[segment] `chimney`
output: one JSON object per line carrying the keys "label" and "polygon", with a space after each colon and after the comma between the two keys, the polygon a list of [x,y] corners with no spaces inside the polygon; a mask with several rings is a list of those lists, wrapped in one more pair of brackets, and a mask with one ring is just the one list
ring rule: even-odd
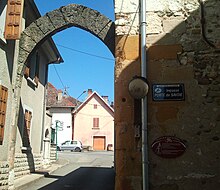
{"label": "chimney", "polygon": [[88,89],[87,94],[88,98],[92,93],[93,92],[92,89]]}
{"label": "chimney", "polygon": [[58,93],[57,100],[60,101],[62,100],[62,90],[58,90]]}
{"label": "chimney", "polygon": [[106,101],[104,102],[108,103],[108,96],[102,96],[102,98]]}

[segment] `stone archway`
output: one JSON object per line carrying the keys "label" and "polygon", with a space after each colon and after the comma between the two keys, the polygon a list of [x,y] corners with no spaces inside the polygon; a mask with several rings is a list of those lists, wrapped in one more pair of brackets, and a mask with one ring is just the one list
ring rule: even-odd
{"label": "stone archway", "polygon": [[50,37],[55,34],[70,27],[74,26],[82,29],[87,31],[91,33],[102,41],[109,49],[114,56],[115,40],[115,27],[114,22],[98,12],[94,10],[81,5],[71,4],[47,13],[46,15],[41,17],[32,23],[22,32],[19,45],[19,51],[17,69],[17,73],[14,87],[13,91],[12,108],[12,121],[10,142],[9,159],[9,175],[11,179],[13,179],[14,173],[14,162],[15,148],[17,128],[17,124],[19,112],[20,96],[20,90],[26,62],[31,56],[34,51],[45,41]]}
{"label": "stone archway", "polygon": [[47,13],[47,14],[41,17],[32,23],[22,32],[20,40],[18,62],[18,66],[17,75],[18,77],[16,83],[20,87],[24,69],[26,62],[31,55],[34,50],[38,47],[46,40],[53,35],[67,28],[74,26],[80,28],[89,32],[100,39],[109,49],[114,56],[115,40],[114,41],[115,32],[114,22],[113,22],[105,16],[100,13],[99,12],[84,6],[75,4],[71,4],[66,6],[65,6]]}

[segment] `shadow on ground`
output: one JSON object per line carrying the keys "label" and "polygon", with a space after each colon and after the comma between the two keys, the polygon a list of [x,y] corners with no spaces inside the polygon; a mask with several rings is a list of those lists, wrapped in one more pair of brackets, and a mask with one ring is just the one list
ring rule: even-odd
{"label": "shadow on ground", "polygon": [[54,178],[58,179],[54,182],[39,189],[40,190],[60,190],[65,189],[65,190],[69,189],[74,190],[114,190],[115,180],[115,172],[113,168],[90,167],[89,167],[81,167],[76,170],[70,173],[65,176],[52,175],[52,174],[45,175],[46,178]]}

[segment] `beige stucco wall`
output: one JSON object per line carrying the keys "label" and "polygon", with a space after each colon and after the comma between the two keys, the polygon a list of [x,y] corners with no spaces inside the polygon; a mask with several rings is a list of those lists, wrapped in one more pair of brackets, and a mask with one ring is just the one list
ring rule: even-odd
{"label": "beige stucco wall", "polygon": [[15,65],[17,52],[15,51],[15,47],[19,45],[14,42],[8,41],[5,40],[3,35],[5,22],[5,16],[7,0],[4,0],[0,2],[0,18],[1,16],[0,23],[1,27],[0,28],[0,55],[1,59],[0,66],[0,85],[2,85],[8,88],[8,93],[7,108],[6,113],[7,111],[6,117],[4,133],[4,138],[3,145],[0,145],[0,152],[3,152],[0,156],[0,160],[2,160],[6,161],[8,156],[8,146],[9,142],[8,141],[10,134],[9,132],[11,128],[11,120],[10,118],[12,110],[11,111],[12,95],[12,90],[14,82],[14,69],[16,69]]}
{"label": "beige stucco wall", "polygon": [[8,93],[7,108],[7,112],[5,124],[4,137],[3,145],[0,145],[0,150],[2,153],[0,156],[0,160],[7,160],[8,148],[8,143],[9,133],[11,125],[11,121],[10,117],[11,113],[11,106],[12,98],[11,100],[12,88],[11,84],[12,82],[12,78],[13,72],[12,74],[13,62],[13,53],[12,48],[13,50],[14,45],[11,43],[6,44],[6,43],[0,41],[0,52],[1,62],[0,67],[1,65],[0,74],[0,85],[2,85],[8,88]]}
{"label": "beige stucco wall", "polygon": [[[108,144],[113,144],[114,146],[114,117],[105,104],[96,97],[93,97],[84,107],[74,114],[74,139],[76,140],[80,140],[84,146],[89,146],[93,147],[93,137],[96,136],[105,136],[106,140],[106,148]],[[97,118],[98,117],[99,119],[99,129],[93,129],[93,118]],[[94,104],[97,104],[97,109],[94,109]]]}
{"label": "beige stucco wall", "polygon": [[[40,58],[39,75],[39,81],[38,86],[34,86],[28,82],[28,80],[24,77],[22,81],[21,92],[21,101],[20,114],[21,118],[24,118],[24,114],[23,116],[21,110],[23,110],[23,114],[25,113],[25,109],[26,109],[32,112],[32,117],[30,135],[30,142],[33,154],[34,153],[40,153],[42,147],[40,146],[42,142],[43,138],[42,137],[42,132],[44,125],[43,120],[45,112],[44,97],[45,91],[46,69],[48,61],[44,56],[44,55],[41,51],[39,54]],[[17,135],[16,152],[18,153],[21,151],[22,143],[23,130],[24,124],[22,119],[19,119],[19,123]]]}
{"label": "beige stucco wall", "polygon": [[[0,160],[0,173],[3,174],[0,182],[1,186],[5,186],[5,190],[7,185],[13,186],[14,172],[18,175],[22,175],[28,170],[34,166],[37,168],[42,164],[42,156],[41,152],[43,147],[43,140],[42,136],[44,123],[43,122],[45,106],[44,103],[44,89],[46,78],[46,64],[55,60],[57,56],[57,51],[50,46],[54,43],[50,44],[46,43],[42,46],[46,49],[46,53],[40,53],[42,56],[40,68],[40,81],[37,88],[32,88],[27,85],[27,81],[24,77],[23,80],[21,92],[22,96],[20,100],[21,105],[19,114],[24,111],[23,109],[27,108],[33,112],[31,135],[31,145],[34,156],[29,154],[20,154],[22,145],[21,140],[23,121],[23,117],[19,117],[18,125],[15,117],[16,109],[16,105],[15,97],[17,93],[16,89],[20,87],[17,82],[18,78],[17,73],[19,42],[19,40],[4,40],[3,35],[5,22],[5,18],[4,16],[6,8],[7,0],[2,0],[0,3],[0,55],[1,59],[0,66],[1,66],[0,73],[0,84],[8,88],[8,94],[7,109],[5,125],[3,145],[0,145],[0,153],[1,151]],[[22,28],[25,28],[25,18],[27,18],[29,23],[39,16],[35,6],[31,5],[29,1],[25,1],[25,9],[29,7],[31,10],[24,11],[32,16],[24,15],[22,21]],[[14,151],[16,148],[16,153],[14,156]],[[17,139],[14,137],[17,135]],[[15,143],[17,147],[14,147]],[[16,169],[14,171],[14,165]]]}

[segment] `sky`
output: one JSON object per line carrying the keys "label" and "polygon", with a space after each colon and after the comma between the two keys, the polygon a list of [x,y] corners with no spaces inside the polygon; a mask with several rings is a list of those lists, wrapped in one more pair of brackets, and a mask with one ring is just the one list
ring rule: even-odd
{"label": "sky", "polygon": [[[49,72],[48,81],[52,83],[56,88],[64,91],[64,88],[66,88],[69,95],[81,101],[84,101],[86,97],[86,93],[82,94],[83,91],[90,89],[97,92],[102,96],[109,96],[109,102],[114,101],[114,58],[110,51],[104,43],[96,37],[90,33],[76,27],[71,27],[60,32],[56,34],[52,37],[64,61],[64,63],[49,66]],[[114,20],[114,9],[113,0],[34,0],[42,16],[46,13],[56,9],[62,6],[70,4],[80,4],[98,11],[112,20]]]}

